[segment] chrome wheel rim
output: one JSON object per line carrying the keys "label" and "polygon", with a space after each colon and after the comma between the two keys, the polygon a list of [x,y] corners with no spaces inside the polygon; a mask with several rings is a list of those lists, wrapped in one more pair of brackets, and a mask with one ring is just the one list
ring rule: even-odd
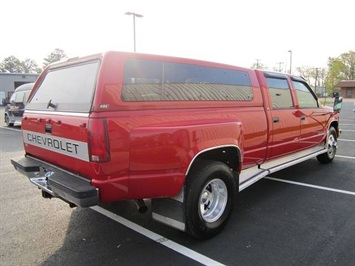
{"label": "chrome wheel rim", "polygon": [[329,158],[333,158],[335,155],[336,148],[337,144],[336,140],[333,134],[330,134],[328,138],[328,144],[327,142],[328,148],[327,150]]}
{"label": "chrome wheel rim", "polygon": [[211,223],[217,221],[223,214],[227,204],[228,198],[228,191],[226,186],[224,182],[220,179],[214,179],[209,182],[205,186],[200,195],[199,206],[200,213],[204,221]]}

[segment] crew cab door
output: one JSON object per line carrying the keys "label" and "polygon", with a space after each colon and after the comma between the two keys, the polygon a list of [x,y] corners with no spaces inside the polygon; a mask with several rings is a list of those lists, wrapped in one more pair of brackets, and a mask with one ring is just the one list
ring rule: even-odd
{"label": "crew cab door", "polygon": [[327,123],[327,119],[330,113],[328,109],[320,107],[317,99],[315,95],[311,89],[306,82],[295,77],[296,78],[292,78],[292,84],[296,93],[298,103],[296,112],[300,119],[301,124],[300,145],[300,149],[304,149],[312,147],[318,145],[325,137],[327,131],[325,128]]}
{"label": "crew cab door", "polygon": [[295,151],[299,150],[300,124],[300,117],[297,115],[288,80],[286,75],[280,74],[280,75],[272,73],[265,73],[265,76],[268,88],[270,100],[271,110],[270,109],[271,116],[269,116],[270,131],[269,148],[269,157],[270,159],[294,152]]}

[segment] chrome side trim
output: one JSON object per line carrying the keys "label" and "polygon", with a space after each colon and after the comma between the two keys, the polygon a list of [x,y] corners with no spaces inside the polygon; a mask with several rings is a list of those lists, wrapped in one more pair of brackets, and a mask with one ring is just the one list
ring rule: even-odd
{"label": "chrome side trim", "polygon": [[267,162],[261,165],[260,168],[263,169],[269,170],[270,172],[271,173],[284,169],[288,167],[299,163],[305,161],[318,155],[326,152],[327,151],[324,146],[318,146],[298,152],[276,159]]}
{"label": "chrome side trim", "polygon": [[[205,152],[217,149],[224,148],[232,147],[233,148],[237,148],[239,154],[242,156],[240,149],[237,145],[219,145],[221,146],[216,146],[202,150],[196,154],[195,155],[193,159],[191,161],[185,173],[185,176],[187,176],[189,172],[192,165],[197,157],[201,154]],[[241,156],[240,161],[244,160],[243,159]]]}
{"label": "chrome side trim", "polygon": [[244,170],[240,173],[239,180],[239,191],[241,191],[250,186],[256,182],[263,178],[269,174],[269,171],[264,169],[261,169],[257,166]]}
{"label": "chrome side trim", "polygon": [[72,112],[74,113],[69,112],[65,112],[51,111],[39,111],[29,110],[25,110],[24,117],[27,114],[36,114],[53,115],[70,116],[85,117],[89,117],[90,114],[88,113],[78,113]]}
{"label": "chrome side trim", "polygon": [[319,155],[327,152],[326,147],[318,146],[302,151],[276,159],[267,162],[258,166],[253,167],[242,171],[240,174],[239,192],[246,188],[263,178],[270,174],[281,170],[297,164],[315,157]]}

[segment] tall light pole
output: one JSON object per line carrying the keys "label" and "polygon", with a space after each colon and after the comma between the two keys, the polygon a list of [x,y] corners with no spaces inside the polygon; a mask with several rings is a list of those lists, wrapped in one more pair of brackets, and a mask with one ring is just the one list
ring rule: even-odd
{"label": "tall light pole", "polygon": [[290,65],[289,74],[292,74],[292,50],[288,50],[288,51],[290,54]]}
{"label": "tall light pole", "polygon": [[134,52],[136,52],[136,37],[135,22],[135,18],[138,17],[140,18],[144,16],[143,15],[132,12],[127,12],[124,14],[128,15],[132,15],[133,17],[133,27],[134,43]]}
{"label": "tall light pole", "polygon": [[315,86],[314,91],[315,95],[317,92],[317,86],[318,72],[318,68],[315,68],[315,72],[316,70],[315,75],[315,85],[314,88]]}

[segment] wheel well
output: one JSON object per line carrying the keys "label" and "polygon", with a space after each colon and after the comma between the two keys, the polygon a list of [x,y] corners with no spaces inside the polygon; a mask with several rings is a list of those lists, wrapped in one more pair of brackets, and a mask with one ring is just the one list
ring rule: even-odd
{"label": "wheel well", "polygon": [[204,151],[197,156],[192,163],[189,168],[191,168],[193,164],[197,161],[202,160],[200,159],[208,160],[219,161],[226,164],[226,165],[234,171],[238,171],[240,167],[241,159],[240,150],[236,147],[222,147],[214,149]]}
{"label": "wheel well", "polygon": [[332,127],[334,127],[337,133],[337,137],[339,137],[340,133],[339,129],[339,125],[337,121],[333,121],[330,125],[329,128]]}

